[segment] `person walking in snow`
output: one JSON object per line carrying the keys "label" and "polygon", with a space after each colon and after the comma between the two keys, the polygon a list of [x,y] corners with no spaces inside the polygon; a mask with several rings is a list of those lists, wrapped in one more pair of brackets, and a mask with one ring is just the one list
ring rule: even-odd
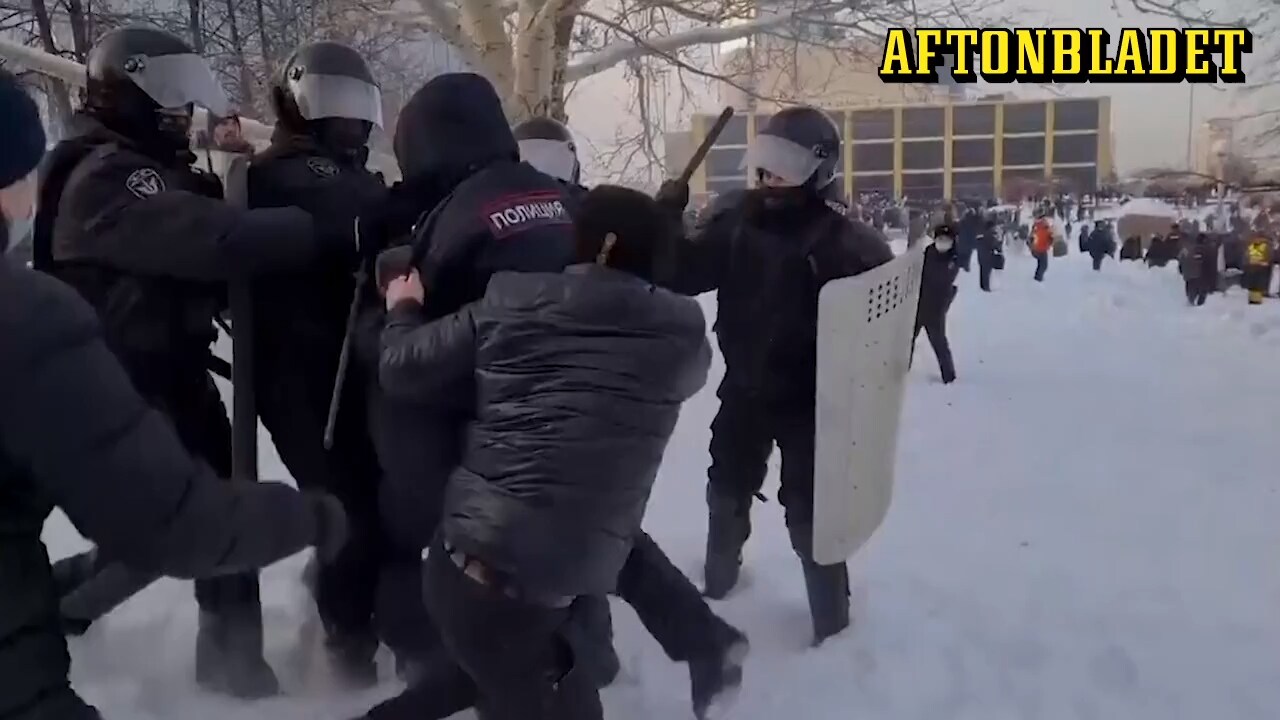
{"label": "person walking in snow", "polygon": [[1203,305],[1213,287],[1213,272],[1216,268],[1216,254],[1213,250],[1213,246],[1205,235],[1199,235],[1193,244],[1183,249],[1179,255],[1179,268],[1184,280],[1186,296],[1190,305],[1197,306]]}
{"label": "person walking in snow", "polygon": [[958,290],[955,282],[960,271],[955,244],[955,232],[951,226],[943,224],[934,229],[934,240],[925,250],[919,301],[913,337],[912,358],[914,354],[914,343],[923,328],[926,333],[938,362],[944,384],[951,384],[956,378],[954,362],[946,332],[946,316]]}
{"label": "person walking in snow", "polygon": [[991,292],[991,278],[993,270],[1003,267],[1003,260],[1000,240],[994,219],[987,219],[983,230],[977,239],[977,253],[979,268],[980,289],[985,292]]}
{"label": "person walking in snow", "polygon": [[1113,256],[1116,250],[1116,244],[1114,236],[1105,220],[1099,220],[1090,234],[1087,246],[1088,252],[1092,259],[1093,271],[1100,271],[1104,259],[1109,256]]}
{"label": "person walking in snow", "polygon": [[1031,247],[1032,253],[1036,260],[1036,268],[1034,277],[1037,282],[1043,282],[1048,267],[1049,257],[1054,245],[1053,231],[1046,216],[1040,216],[1033,226],[1031,236]]}

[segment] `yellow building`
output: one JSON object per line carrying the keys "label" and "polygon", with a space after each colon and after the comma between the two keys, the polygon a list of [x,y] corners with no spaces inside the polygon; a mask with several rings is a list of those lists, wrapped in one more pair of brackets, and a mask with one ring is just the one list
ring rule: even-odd
{"label": "yellow building", "polygon": [[[1113,165],[1110,98],[1031,100],[990,98],[973,101],[940,101],[887,106],[826,108],[842,134],[842,167],[837,179],[847,199],[865,191],[918,199],[987,198],[1021,194],[1049,182],[1076,192],[1092,192],[1113,173]],[[753,112],[740,112],[732,118],[691,183],[694,193],[705,197],[750,185],[755,169],[743,167],[746,146],[772,113],[758,108]],[[693,138],[702,138],[715,118],[698,114],[693,121]]]}

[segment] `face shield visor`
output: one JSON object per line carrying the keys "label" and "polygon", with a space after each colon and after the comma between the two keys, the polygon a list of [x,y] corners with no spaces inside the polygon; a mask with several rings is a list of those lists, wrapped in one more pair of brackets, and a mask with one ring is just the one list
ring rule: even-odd
{"label": "face shield visor", "polygon": [[821,153],[813,148],[802,146],[780,136],[761,134],[756,136],[745,154],[741,169],[752,168],[765,171],[778,178],[790,186],[797,187],[805,184],[821,166],[825,158]]}
{"label": "face shield visor", "polygon": [[289,88],[303,119],[310,121],[332,118],[342,118],[369,122],[379,127],[383,127],[382,103],[380,91],[377,85],[350,76],[309,73],[304,72],[300,77],[288,80]]}
{"label": "face shield visor", "polygon": [[171,109],[194,105],[205,108],[216,115],[225,115],[228,111],[228,101],[224,91],[216,80],[207,62],[197,54],[171,54],[167,55],[147,56],[141,55],[130,58],[125,62],[124,70],[131,81],[162,108]]}
{"label": "face shield visor", "polygon": [[545,139],[526,139],[518,142],[520,158],[541,172],[569,183],[577,183],[578,160],[570,144],[562,141]]}

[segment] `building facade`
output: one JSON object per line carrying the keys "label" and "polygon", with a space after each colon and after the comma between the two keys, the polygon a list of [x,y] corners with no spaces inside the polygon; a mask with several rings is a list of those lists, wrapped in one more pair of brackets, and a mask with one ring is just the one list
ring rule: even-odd
{"label": "building facade", "polygon": [[[837,178],[842,196],[850,199],[865,191],[915,199],[979,199],[1019,195],[1050,184],[1076,192],[1091,192],[1113,174],[1110,98],[1023,100],[997,98],[965,102],[938,102],[876,107],[853,107],[828,110],[842,136],[842,166]],[[769,117],[767,111],[736,114],[717,140],[693,182],[693,192],[708,196],[751,185],[755,172],[744,163],[746,146]],[[694,138],[703,138],[714,117],[694,116],[692,132]]]}

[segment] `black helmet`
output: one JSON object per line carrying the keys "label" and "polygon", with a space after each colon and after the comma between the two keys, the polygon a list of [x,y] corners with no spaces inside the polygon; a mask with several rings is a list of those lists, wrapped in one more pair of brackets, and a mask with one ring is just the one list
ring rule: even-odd
{"label": "black helmet", "polygon": [[143,27],[127,27],[111,31],[100,38],[87,56],[86,108],[110,127],[132,139],[150,143],[158,133],[165,145],[187,147],[192,106],[200,106],[218,115],[227,113],[227,98],[207,62],[179,37],[159,29]]}
{"label": "black helmet", "polygon": [[293,132],[313,135],[324,144],[336,150],[351,150],[363,148],[374,125],[383,126],[381,91],[365,59],[353,48],[336,42],[320,41],[299,46],[286,61],[272,86],[272,101],[279,123]]}
{"label": "black helmet", "polygon": [[747,153],[747,162],[759,172],[766,172],[795,187],[808,187],[820,192],[833,182],[840,159],[840,134],[834,122],[822,111],[814,107],[801,106],[784,109],[772,116],[758,132]]}
{"label": "black helmet", "polygon": [[512,131],[518,143],[521,159],[542,172],[569,183],[578,184],[580,175],[580,164],[576,152],[576,147],[572,134],[565,125],[554,119],[547,117],[535,117],[518,124]]}

